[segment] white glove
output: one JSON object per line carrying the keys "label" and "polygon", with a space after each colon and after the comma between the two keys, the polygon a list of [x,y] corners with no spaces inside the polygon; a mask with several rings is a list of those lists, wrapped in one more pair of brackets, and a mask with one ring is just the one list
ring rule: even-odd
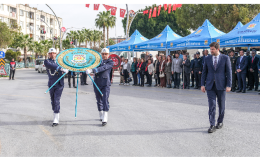
{"label": "white glove", "polygon": [[89,74],[93,72],[93,70],[91,69],[87,69],[86,72],[86,74]]}
{"label": "white glove", "polygon": [[61,71],[65,72],[66,74],[70,71],[67,69],[63,69],[62,67]]}

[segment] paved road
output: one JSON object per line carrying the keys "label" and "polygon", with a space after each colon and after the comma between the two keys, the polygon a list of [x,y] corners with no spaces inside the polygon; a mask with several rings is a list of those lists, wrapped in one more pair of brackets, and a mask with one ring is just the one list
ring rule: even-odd
{"label": "paved road", "polygon": [[260,156],[260,116],[259,97],[256,92],[248,92],[247,94],[227,93],[226,111],[224,122],[224,128],[212,134],[208,134],[207,129],[209,128],[207,98],[205,94],[197,90],[165,89],[154,87],[150,88],[146,87],[118,86],[119,78],[115,77],[115,83],[112,85],[110,97],[110,107],[108,126],[102,127],[98,119],[98,115],[95,98],[92,85],[84,86],[79,86],[78,115],[76,120],[74,116],[75,100],[75,88],[68,88],[67,82],[64,89],[61,101],[60,125],[56,127],[51,127],[52,121],[52,113],[49,95],[44,93],[47,89],[47,74],[40,74],[31,69],[28,70],[17,70],[16,75],[16,79],[12,81],[0,79],[1,88],[0,97],[1,102],[0,121],[0,156]]}

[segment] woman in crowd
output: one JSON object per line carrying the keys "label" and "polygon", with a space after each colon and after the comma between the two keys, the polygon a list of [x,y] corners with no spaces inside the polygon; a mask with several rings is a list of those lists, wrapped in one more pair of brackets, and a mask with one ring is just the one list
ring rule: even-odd
{"label": "woman in crowd", "polygon": [[136,86],[137,84],[137,59],[135,56],[133,59],[133,62],[131,66],[131,71],[134,83],[133,86]]}
{"label": "woman in crowd", "polygon": [[162,61],[160,65],[160,74],[159,72],[160,80],[160,86],[163,87],[161,88],[166,87],[166,83],[165,68],[166,62],[166,58],[163,54],[162,59]]}
{"label": "woman in crowd", "polygon": [[144,87],[144,77],[145,73],[146,63],[144,62],[144,58],[142,58],[141,61],[139,71],[141,78],[141,87]]}
{"label": "woman in crowd", "polygon": [[172,70],[171,72],[172,64],[172,59],[170,55],[168,55],[167,58],[165,67],[166,79],[167,84],[167,88],[171,88],[171,82]]}
{"label": "woman in crowd", "polygon": [[[155,83],[156,81],[155,88],[158,84],[158,87],[160,86],[160,77],[159,76],[160,70],[161,56],[158,56],[156,57],[157,59],[154,64],[154,67],[155,71],[154,69],[155,76],[156,78],[155,79]],[[157,82],[158,80],[158,83]]]}
{"label": "woman in crowd", "polygon": [[128,63],[128,59],[125,59],[123,66],[123,73],[125,84],[123,85],[129,85],[128,79],[130,74],[130,64]]}
{"label": "woman in crowd", "polygon": [[137,69],[135,70],[137,70],[138,84],[137,86],[140,86],[141,77],[140,73],[139,69],[140,71],[141,64],[140,66],[141,62],[141,61],[140,57],[137,61]]}
{"label": "woman in crowd", "polygon": [[149,83],[148,87],[151,87],[152,83],[152,74],[153,76],[154,67],[151,59],[148,59],[148,65],[147,63],[148,73],[148,85]]}

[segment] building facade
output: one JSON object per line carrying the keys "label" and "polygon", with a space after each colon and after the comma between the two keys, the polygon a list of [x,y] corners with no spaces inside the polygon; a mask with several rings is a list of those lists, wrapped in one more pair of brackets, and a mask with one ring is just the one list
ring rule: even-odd
{"label": "building facade", "polygon": [[[59,37],[60,35],[60,31],[58,22],[55,16],[51,14],[45,12],[41,10],[37,10],[37,8],[30,7],[28,4],[15,4],[17,5],[9,4],[0,4],[0,21],[5,22],[9,26],[16,24],[21,27],[21,32],[24,34],[29,34],[29,36],[33,38],[34,41],[39,41],[44,40],[51,39],[54,37]],[[63,26],[63,22],[62,18],[58,17],[61,27]],[[23,50],[20,50],[22,54],[23,54]],[[29,51],[28,54],[32,54]]]}

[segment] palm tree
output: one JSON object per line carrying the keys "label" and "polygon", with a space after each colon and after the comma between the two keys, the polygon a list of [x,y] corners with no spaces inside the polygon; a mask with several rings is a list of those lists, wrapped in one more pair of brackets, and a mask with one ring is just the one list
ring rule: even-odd
{"label": "palm tree", "polygon": [[104,12],[99,12],[98,16],[97,14],[98,18],[95,19],[95,26],[99,28],[99,29],[102,28],[103,28],[103,39],[105,43],[105,28],[108,24],[107,25],[107,20],[110,14],[110,13],[109,11],[105,12],[107,11],[102,11]]}
{"label": "palm tree", "polygon": [[86,49],[87,47],[87,43],[91,40],[89,38],[89,34],[90,30],[88,29],[83,29],[82,32],[84,33],[85,39],[85,44],[86,42],[85,47]]}
{"label": "palm tree", "polygon": [[94,31],[92,30],[90,30],[88,36],[90,44],[90,48],[92,48],[92,43],[94,39]]}
{"label": "palm tree", "polygon": [[39,41],[34,41],[32,44],[31,46],[30,44],[29,51],[34,51],[35,53],[35,58],[36,60],[39,54],[40,56],[43,52],[43,47],[42,43],[37,42]]}
{"label": "palm tree", "polygon": [[45,57],[46,60],[47,58],[48,53],[47,55],[49,48],[52,48],[52,41],[48,40],[43,40],[39,42],[43,45],[43,53],[42,53]]}
{"label": "palm tree", "polygon": [[85,42],[86,38],[83,30],[80,31],[80,30],[77,31],[79,38],[78,36],[79,46],[80,48],[80,44],[84,42]]}
{"label": "palm tree", "polygon": [[109,28],[113,28],[116,24],[116,17],[111,15],[110,15],[107,20],[107,27],[106,25],[107,29],[107,46],[109,46]]}
{"label": "palm tree", "polygon": [[100,33],[100,31],[96,30],[94,30],[93,33],[93,37],[94,47],[96,47],[96,42],[99,41]]}
{"label": "palm tree", "polygon": [[34,38],[30,38],[30,37],[27,33],[25,36],[22,32],[19,36],[14,39],[14,42],[12,46],[14,46],[16,48],[23,48],[24,52],[24,62],[25,68],[29,68],[28,67],[26,64],[27,55],[27,51],[28,51],[30,46],[32,45],[33,39]]}

